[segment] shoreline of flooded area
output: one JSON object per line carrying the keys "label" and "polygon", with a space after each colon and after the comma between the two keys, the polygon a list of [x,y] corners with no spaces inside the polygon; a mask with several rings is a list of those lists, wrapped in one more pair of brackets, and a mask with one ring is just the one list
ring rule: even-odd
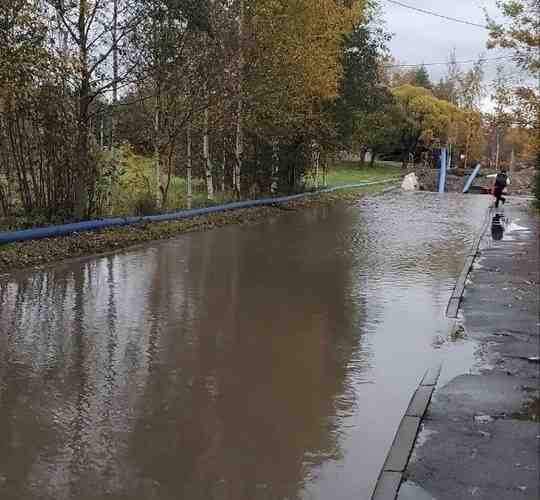
{"label": "shoreline of flooded area", "polygon": [[414,193],[366,198],[353,207],[334,206],[288,214],[251,226],[230,226],[202,233],[193,233],[119,254],[68,262],[39,272],[26,271],[0,279],[0,497],[10,500],[115,499],[271,500],[369,498],[399,421],[423,372],[436,361],[446,360],[443,382],[468,369],[474,359],[474,344],[447,336],[452,323],[443,314],[471,244],[483,222],[488,197]]}
{"label": "shoreline of flooded area", "polygon": [[267,204],[263,206],[258,206],[239,208],[169,221],[140,222],[136,224],[117,226],[112,228],[96,230],[86,230],[63,236],[10,243],[0,244],[0,280],[5,273],[13,274],[23,270],[43,271],[51,267],[81,259],[105,257],[126,250],[132,251],[158,242],[177,238],[182,235],[193,232],[210,230],[231,225],[249,225],[296,211],[326,207],[339,203],[355,203],[363,197],[376,195],[399,189],[398,184],[386,189],[387,181],[374,183],[361,188],[334,187],[332,191],[318,193],[308,192],[299,195],[297,199],[288,202]]}

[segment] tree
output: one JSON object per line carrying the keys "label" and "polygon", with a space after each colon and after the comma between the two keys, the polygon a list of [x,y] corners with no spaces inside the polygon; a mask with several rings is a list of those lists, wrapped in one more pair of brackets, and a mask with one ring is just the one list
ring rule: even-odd
{"label": "tree", "polygon": [[46,25],[43,21],[42,14],[42,9],[35,10],[33,3],[29,0],[13,0],[12,2],[0,2],[0,97],[5,101],[8,97],[8,92],[12,91],[16,85],[27,85],[33,81],[37,72],[45,72],[48,54],[45,48],[46,34]]}
{"label": "tree", "polygon": [[73,206],[76,177],[73,167],[73,149],[69,139],[75,135],[73,115],[72,96],[64,91],[65,76],[69,68],[67,61],[58,58],[49,45],[46,5],[27,0],[0,3],[0,207],[6,216],[22,210],[28,216],[37,213],[41,216],[49,217],[60,210],[69,212]]}
{"label": "tree", "polygon": [[536,151],[537,185],[536,194],[539,205],[540,203],[540,94],[537,87],[540,70],[540,0],[499,0],[498,5],[507,21],[506,25],[498,23],[492,19],[488,19],[490,30],[490,39],[488,43],[488,48],[502,47],[513,51],[515,63],[534,78],[534,86],[521,86],[516,89],[517,103],[516,117],[522,124],[524,117],[527,122],[527,127],[531,128],[536,139],[533,147]]}
{"label": "tree", "polygon": [[355,136],[357,142],[363,146],[363,151],[367,150],[371,151],[371,164],[373,165],[378,154],[388,152],[392,152],[395,148],[400,146],[399,142],[401,137],[401,124],[405,118],[396,104],[391,94],[389,94],[385,101],[381,100],[379,109],[368,112],[367,113],[360,111],[358,116],[357,129]]}
{"label": "tree", "polygon": [[14,0],[0,3],[0,211],[43,215],[45,219],[79,219],[112,213],[110,198],[130,185],[117,179],[123,171],[131,169],[141,180],[147,199],[137,205],[137,210],[167,208],[171,183],[175,186],[174,176],[187,172],[188,199],[201,183],[189,182],[193,174],[224,191],[230,185],[238,196],[265,191],[298,190],[310,169],[318,172],[338,142],[361,140],[373,147],[382,141],[373,134],[355,135],[357,123],[370,132],[373,124],[387,118],[386,99],[393,100],[380,83],[380,59],[384,49],[384,33],[360,20],[366,1],[204,0]]}
{"label": "tree", "polygon": [[419,145],[428,147],[446,144],[448,140],[450,125],[457,119],[459,110],[450,103],[438,99],[427,89],[410,85],[405,85],[392,90],[401,111],[403,119],[401,127],[401,138],[402,160],[404,167],[410,155],[415,153]]}
{"label": "tree", "polygon": [[477,62],[475,62],[472,68],[468,71],[459,75],[459,86],[457,90],[457,104],[461,107],[467,109],[480,109],[481,101],[484,96],[483,80],[484,76],[484,62],[480,57]]}
{"label": "tree", "polygon": [[92,115],[91,107],[95,99],[109,92],[121,82],[126,81],[135,67],[126,65],[122,75],[111,75],[108,68],[115,53],[127,43],[128,38],[138,25],[140,18],[138,9],[130,11],[126,5],[122,8],[123,14],[121,22],[114,22],[115,11],[107,0],[78,0],[66,3],[62,0],[47,0],[50,10],[49,15],[57,22],[57,31],[65,33],[65,43],[61,50],[62,55],[72,60],[74,70],[70,76],[73,86],[73,94],[77,96],[77,135],[76,144],[77,158],[75,167],[79,181],[76,185],[74,215],[78,218],[86,217],[94,212],[95,190],[98,175],[96,162],[92,160],[90,152],[90,122]]}
{"label": "tree", "polygon": [[434,94],[437,98],[442,99],[462,108],[471,109],[479,109],[484,93],[483,83],[484,75],[484,62],[482,56],[477,60],[471,69],[465,72],[461,69],[456,59],[455,51],[451,51],[447,68],[447,73],[433,89]]}
{"label": "tree", "polygon": [[513,50],[515,60],[519,66],[531,74],[536,76],[540,71],[540,0],[499,0],[497,4],[501,10],[504,17],[508,20],[509,24],[503,25],[488,17],[490,32],[490,39],[488,43],[488,48],[494,48],[499,47]]}
{"label": "tree", "polygon": [[[154,203],[157,209],[166,206],[169,188],[177,156],[178,143],[189,122],[194,120],[199,111],[203,113],[203,127],[209,117],[209,97],[211,90],[207,84],[211,80],[210,59],[214,45],[209,41],[210,25],[210,4],[204,1],[201,13],[196,15],[193,9],[193,2],[186,0],[145,0],[140,3],[140,21],[137,31],[131,38],[131,45],[137,49],[131,51],[131,57],[137,68],[137,94],[151,116],[152,129],[153,183]],[[209,152],[209,144],[203,137],[202,141]]]}
{"label": "tree", "polygon": [[506,134],[511,126],[512,122],[511,108],[513,99],[512,87],[510,83],[509,77],[505,72],[503,66],[498,66],[496,78],[493,83],[493,90],[492,99],[495,105],[495,109],[491,116],[492,134],[494,137],[494,150],[492,153],[496,170],[499,166],[501,149],[503,145]]}
{"label": "tree", "polygon": [[462,72],[457,61],[456,52],[454,48],[450,54],[447,66],[447,74],[442,78],[440,80],[433,90],[436,97],[447,101],[455,105],[458,105],[458,98],[460,83],[462,79]]}
{"label": "tree", "polygon": [[471,109],[467,109],[461,111],[461,125],[458,131],[457,141],[458,149],[462,152],[464,157],[463,162],[463,167],[467,168],[471,158],[480,158],[482,154],[484,125],[482,115],[478,110]]}
{"label": "tree", "polygon": [[415,72],[413,81],[411,83],[416,86],[421,87],[428,89],[432,89],[432,84],[430,80],[429,74],[425,66],[421,65]]}
{"label": "tree", "polygon": [[382,29],[362,22],[357,24],[351,33],[344,36],[341,60],[343,68],[343,77],[340,82],[339,95],[332,107],[336,125],[338,141],[341,147],[352,149],[358,144],[362,150],[369,147],[367,137],[362,138],[361,131],[368,132],[367,124],[370,120],[379,121],[373,117],[369,120],[364,119],[367,115],[381,111],[388,101],[390,96],[388,91],[383,84],[380,67],[387,50],[387,43],[391,37]]}
{"label": "tree", "polygon": [[[284,0],[261,0],[252,5],[246,15],[250,20],[249,29],[246,33],[245,59],[246,63],[243,78],[244,110],[245,129],[252,131],[252,146],[264,155],[266,164],[270,164],[278,158],[278,176],[293,190],[309,162],[312,141],[320,142],[328,139],[331,127],[330,115],[325,114],[326,106],[338,96],[342,68],[340,60],[343,36],[350,31],[362,12],[364,1],[352,2],[348,5],[334,0],[289,2]],[[259,162],[255,161],[252,165],[255,169],[260,168]]]}

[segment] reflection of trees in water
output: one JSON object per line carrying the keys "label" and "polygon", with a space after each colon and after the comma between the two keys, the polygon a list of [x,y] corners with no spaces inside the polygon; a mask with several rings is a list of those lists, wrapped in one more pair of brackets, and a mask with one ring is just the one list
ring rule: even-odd
{"label": "reflection of trees in water", "polygon": [[351,318],[352,305],[348,302],[349,283],[347,254],[336,240],[336,226],[327,235],[291,227],[289,232],[281,225],[266,225],[257,229],[240,233],[237,229],[206,234],[199,239],[193,239],[186,280],[199,285],[195,293],[196,320],[187,327],[197,334],[192,344],[180,342],[167,348],[165,365],[181,367],[174,382],[155,370],[151,376],[143,405],[147,410],[131,439],[133,455],[146,475],[156,479],[166,491],[183,491],[183,498],[295,498],[313,467],[327,460],[339,457],[338,429],[340,417],[352,410],[353,398],[347,388],[348,362],[359,341],[357,318]]}
{"label": "reflection of trees in water", "polygon": [[0,284],[0,475],[9,479],[9,493],[16,498],[78,498],[103,496],[107,492],[143,498],[295,498],[315,466],[339,457],[340,419],[351,411],[355,396],[351,388],[350,360],[360,351],[360,307],[350,302],[350,238],[342,237],[349,223],[338,216],[331,223],[315,220],[306,222],[281,217],[279,223],[198,234],[140,253],[94,260],[22,278],[15,284]]}
{"label": "reflection of trees in water", "polygon": [[[118,322],[132,328],[144,315],[144,309],[137,308],[136,294],[140,294],[142,279],[149,268],[125,282],[126,288],[114,293],[120,268],[118,259],[108,258],[85,264],[73,264],[67,269],[29,275],[14,283],[0,284],[0,356],[3,362],[0,382],[0,448],[0,476],[7,478],[2,496],[17,498],[81,498],[90,491],[99,496],[102,491],[118,488],[123,481],[119,480],[127,471],[116,462],[121,451],[121,436],[129,431],[131,416],[128,409],[135,406],[136,392],[133,388],[144,376],[145,345],[132,329],[116,328],[117,300],[124,315]],[[145,330],[144,321],[140,321],[141,330]],[[122,306],[133,305],[132,311]]]}

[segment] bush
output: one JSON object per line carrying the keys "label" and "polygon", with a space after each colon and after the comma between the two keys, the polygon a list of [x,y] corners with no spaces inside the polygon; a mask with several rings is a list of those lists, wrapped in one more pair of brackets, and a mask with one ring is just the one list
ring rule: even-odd
{"label": "bush", "polygon": [[158,210],[155,197],[153,197],[148,194],[143,194],[134,201],[133,210],[134,215],[140,216],[153,215],[157,214]]}
{"label": "bush", "polygon": [[112,213],[115,215],[144,215],[156,213],[155,193],[151,190],[154,182],[153,178],[152,163],[151,159],[146,158],[133,154],[131,150],[127,147],[123,147],[120,152],[119,169],[117,180],[113,188],[112,197]]}

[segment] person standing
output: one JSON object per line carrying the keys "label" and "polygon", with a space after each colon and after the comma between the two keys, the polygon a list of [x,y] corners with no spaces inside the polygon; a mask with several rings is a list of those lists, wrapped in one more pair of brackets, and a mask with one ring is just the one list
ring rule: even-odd
{"label": "person standing", "polygon": [[493,189],[493,195],[495,198],[495,208],[498,208],[501,201],[505,205],[506,200],[503,196],[504,191],[509,184],[510,184],[510,180],[505,170],[503,170],[499,173],[498,173],[495,179]]}

